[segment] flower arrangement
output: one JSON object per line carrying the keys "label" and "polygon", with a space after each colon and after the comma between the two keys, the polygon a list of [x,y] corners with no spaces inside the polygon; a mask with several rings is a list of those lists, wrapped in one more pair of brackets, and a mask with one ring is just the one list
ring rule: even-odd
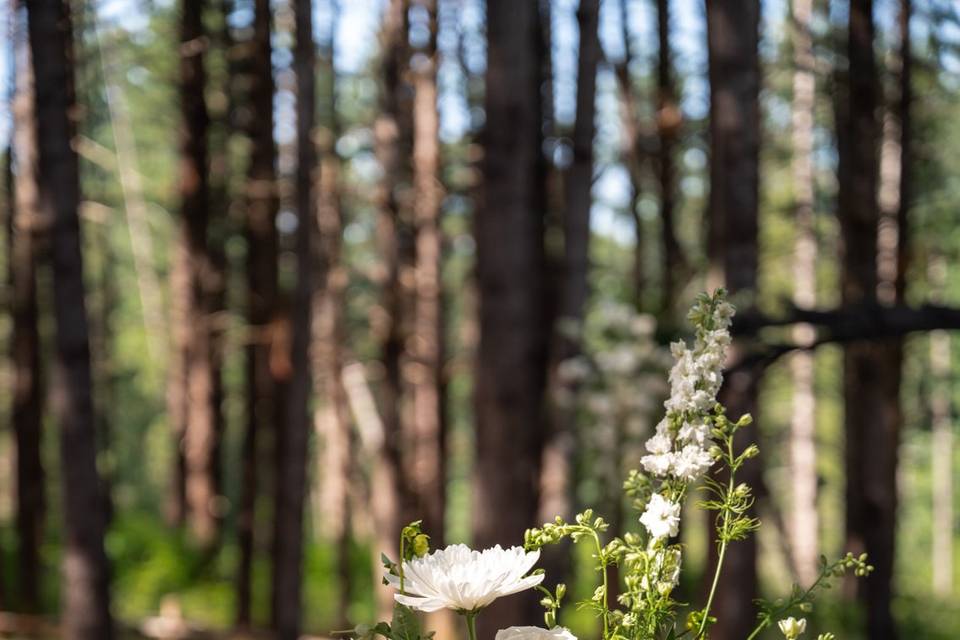
{"label": "flower arrangement", "polygon": [[[599,583],[591,598],[577,604],[593,611],[600,620],[603,640],[707,639],[710,625],[716,621],[711,609],[728,546],[754,533],[761,523],[749,514],[754,500],[750,486],[736,481],[737,471],[760,451],[754,443],[739,452],[734,447],[735,432],[752,422],[749,415],[730,420],[716,398],[723,380],[722,368],[730,341],[729,328],[735,311],[721,290],[699,296],[688,317],[696,332],[692,347],[681,341],[670,346],[674,362],[669,374],[670,394],[664,404],[665,414],[646,444],[640,470],[631,470],[622,487],[639,515],[639,529],[607,540],[608,523],[589,508],[567,523],[562,517],[526,532],[523,546],[474,551],[461,544],[429,552],[429,540],[417,521],[406,527],[401,534],[399,563],[384,557],[385,582],[398,589],[392,622],[354,629],[355,637],[370,640],[379,635],[388,640],[427,640],[434,635],[422,631],[415,611],[453,610],[464,617],[470,640],[476,640],[475,619],[496,598],[535,588],[543,593],[545,627],[512,627],[498,631],[495,640],[577,640],[559,621],[566,586],[558,583],[552,591],[544,586],[545,573],[534,569],[542,547],[567,539],[592,545]],[[681,506],[689,493],[698,488],[707,494],[697,507],[714,512],[718,557],[709,594],[703,607],[691,610],[683,621],[677,620],[681,604],[672,598],[682,566],[683,545],[674,540],[680,526]],[[792,612],[811,612],[814,598],[832,579],[852,570],[859,577],[872,571],[865,554],[858,557],[848,554],[832,564],[822,557],[819,578],[806,589],[795,585],[789,596],[772,602],[759,601],[758,623],[746,640],[752,640],[775,623],[787,640],[795,640],[807,630],[805,618],[783,617]],[[619,566],[623,582],[615,602],[610,602],[609,567]],[[707,473],[717,466],[726,470],[723,482]],[[821,634],[817,640],[833,640],[833,634]]]}

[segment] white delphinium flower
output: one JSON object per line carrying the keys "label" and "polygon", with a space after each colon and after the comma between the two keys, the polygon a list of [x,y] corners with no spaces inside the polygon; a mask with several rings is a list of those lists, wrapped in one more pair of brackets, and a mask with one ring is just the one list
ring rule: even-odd
{"label": "white delphinium flower", "polygon": [[798,620],[791,616],[778,622],[779,629],[784,635],[787,640],[794,640],[806,631],[806,620],[802,618]]}
{"label": "white delphinium flower", "polygon": [[[692,483],[709,470],[713,462],[710,453],[710,427],[705,417],[712,411],[723,380],[722,370],[727,348],[730,343],[729,327],[734,308],[724,301],[713,306],[712,315],[698,315],[695,322],[698,326],[697,338],[692,348],[681,340],[670,345],[674,363],[669,373],[670,395],[664,404],[668,416],[658,425],[656,434],[645,444],[649,454],[641,459],[641,464],[648,473],[658,477],[673,477]],[[704,314],[705,308],[701,306],[694,311]]]}
{"label": "white delphinium flower", "polygon": [[570,630],[564,627],[554,627],[548,630],[543,628],[531,626],[515,626],[500,630],[496,633],[495,640],[577,640]]}
{"label": "white delphinium flower", "polygon": [[646,509],[640,518],[640,522],[644,525],[654,540],[677,535],[679,529],[681,505],[664,498],[660,493],[656,493],[651,496]]}
{"label": "white delphinium flower", "polygon": [[688,444],[681,450],[672,454],[671,465],[671,471],[674,476],[688,482],[693,482],[705,473],[713,465],[713,458],[708,450],[703,449],[701,445],[693,444]]}
{"label": "white delphinium flower", "polygon": [[[411,608],[426,612],[448,609],[461,612],[473,612],[487,606],[499,597],[513,594],[539,585],[544,580],[544,574],[527,575],[539,558],[540,551],[527,552],[521,547],[502,548],[498,545],[482,551],[475,551],[462,544],[455,544],[416,559],[402,562],[404,593],[395,594],[396,601]],[[400,588],[400,577],[388,573],[386,580],[396,588]]]}

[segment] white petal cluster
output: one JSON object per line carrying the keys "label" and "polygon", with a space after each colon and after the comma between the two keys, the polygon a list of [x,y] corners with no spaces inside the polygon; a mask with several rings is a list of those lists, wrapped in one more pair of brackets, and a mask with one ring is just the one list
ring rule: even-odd
{"label": "white petal cluster", "polygon": [[712,409],[723,381],[722,369],[730,339],[729,328],[733,314],[733,306],[721,301],[714,309],[707,329],[701,327],[692,350],[682,341],[670,345],[675,363],[669,374],[670,396],[664,404],[668,416],[657,426],[656,433],[645,444],[649,454],[641,459],[641,464],[647,472],[659,477],[672,476],[688,482],[694,481],[705,473],[713,463],[710,453],[710,428],[704,418]]}
{"label": "white petal cluster", "polygon": [[806,631],[806,621],[803,617],[799,620],[789,616],[788,618],[780,620],[778,623],[779,628],[787,640],[794,640]]}
{"label": "white petal cluster", "polygon": [[[527,575],[539,558],[540,551],[526,552],[519,546],[504,549],[498,546],[477,552],[463,544],[449,546],[422,557],[403,562],[404,592],[395,594],[396,601],[417,610],[431,612],[446,609],[465,612],[477,610],[487,606],[499,597],[516,593],[539,585],[544,580],[544,574]],[[400,587],[400,578],[389,573],[385,578],[395,589]]]}
{"label": "white petal cluster", "polygon": [[495,640],[578,640],[566,627],[554,627],[548,630],[543,628],[531,626],[515,626],[500,630],[496,633]]}
{"label": "white petal cluster", "polygon": [[681,505],[664,498],[660,493],[655,493],[651,497],[644,512],[640,518],[640,523],[644,525],[651,537],[655,540],[677,535],[679,530]]}

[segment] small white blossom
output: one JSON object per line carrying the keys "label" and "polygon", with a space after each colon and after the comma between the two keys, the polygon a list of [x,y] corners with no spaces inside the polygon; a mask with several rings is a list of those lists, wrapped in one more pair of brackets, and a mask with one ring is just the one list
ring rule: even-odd
{"label": "small white blossom", "polygon": [[515,626],[500,630],[496,633],[495,640],[578,640],[566,627],[555,627],[549,630],[538,627],[530,626]]}
{"label": "small white blossom", "polygon": [[688,482],[693,482],[703,475],[713,465],[713,459],[709,452],[696,444],[691,444],[683,447],[681,451],[677,452],[672,455],[671,471],[673,475]]}
{"label": "small white blossom", "polygon": [[778,621],[779,630],[783,633],[787,640],[794,640],[806,631],[806,620],[802,618],[798,620],[792,617],[787,617],[789,618]]}
{"label": "small white blossom", "polygon": [[681,505],[668,500],[660,494],[653,494],[644,513],[640,516],[640,521],[654,539],[677,535],[679,529]]}
{"label": "small white blossom", "polygon": [[[668,596],[679,582],[682,556],[679,548],[668,548],[666,549],[658,549],[650,560],[648,575],[653,579],[655,588],[661,596]],[[650,589],[650,580],[645,575],[641,582],[642,589]]]}
{"label": "small white blossom", "polygon": [[[422,557],[403,562],[404,592],[395,594],[396,602],[427,613],[448,608],[457,611],[474,611],[487,606],[499,597],[513,594],[539,585],[544,580],[544,574],[527,575],[539,558],[540,551],[527,552],[521,547],[502,548],[498,545],[480,552],[461,544],[449,546]],[[385,578],[392,587],[399,588],[400,578],[388,573]]]}

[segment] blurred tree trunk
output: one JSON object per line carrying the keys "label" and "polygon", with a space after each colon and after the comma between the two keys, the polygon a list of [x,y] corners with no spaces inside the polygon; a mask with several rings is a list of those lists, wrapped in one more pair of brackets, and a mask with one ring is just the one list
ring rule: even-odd
{"label": "blurred tree trunk", "polygon": [[630,180],[630,192],[628,205],[635,229],[633,266],[632,275],[636,306],[639,311],[645,307],[645,293],[647,285],[644,261],[644,224],[639,212],[639,204],[643,186],[642,165],[642,135],[638,121],[639,117],[630,69],[634,59],[634,53],[630,28],[629,0],[619,0],[621,33],[624,49],[623,59],[614,68],[621,95],[621,118],[624,131],[622,153]]}
{"label": "blurred tree trunk", "polygon": [[413,416],[411,427],[411,478],[416,501],[417,518],[422,518],[424,527],[435,546],[443,545],[446,480],[444,444],[446,439],[443,409],[443,379],[444,333],[441,272],[443,244],[441,224],[441,208],[443,193],[440,172],[439,123],[437,80],[437,0],[420,0],[428,19],[429,37],[425,48],[419,51],[412,73],[414,93],[413,116],[413,174],[416,257],[415,268],[415,297],[411,365]]}
{"label": "blurred tree trunk", "polygon": [[250,70],[249,98],[251,115],[248,129],[252,145],[246,185],[246,228],[247,248],[248,324],[246,413],[247,422],[243,445],[242,493],[238,524],[240,563],[237,585],[237,624],[241,627],[249,626],[251,619],[251,576],[256,524],[255,506],[262,481],[258,469],[265,445],[264,440],[270,436],[269,426],[277,414],[275,394],[277,383],[272,365],[287,359],[272,348],[277,300],[277,233],[275,223],[277,208],[275,165],[276,150],[273,135],[273,107],[274,87],[271,58],[271,17],[269,0],[255,0],[253,39],[244,44]]}
{"label": "blurred tree trunk", "polygon": [[[948,599],[953,595],[953,577],[954,557],[953,546],[955,526],[953,501],[954,495],[953,460],[954,450],[953,417],[951,407],[951,395],[953,375],[951,364],[952,339],[947,331],[932,331],[929,336],[929,371],[932,378],[929,403],[932,433],[931,441],[932,475],[932,589],[937,596]],[[928,277],[934,299],[940,298],[946,282],[947,264],[942,256],[934,255],[928,265]]]}
{"label": "blurred tree trunk", "polygon": [[[760,84],[758,51],[760,4],[757,0],[715,0],[707,3],[707,23],[710,89],[710,179],[708,252],[711,282],[725,284],[735,304],[744,310],[754,306],[757,297],[758,179],[760,118],[758,97]],[[753,536],[729,546],[714,605],[720,621],[711,628],[711,639],[732,640],[747,637],[755,622],[754,600],[757,596],[757,539]],[[756,414],[758,371],[740,369],[727,377],[720,396],[732,419],[746,413]],[[754,459],[743,468],[738,479],[757,489],[762,479],[760,459]],[[736,446],[738,450],[759,439],[758,429],[752,426],[738,431]],[[716,564],[716,545],[710,544],[711,566]],[[735,344],[732,350],[734,357],[743,345]]]}
{"label": "blurred tree trunk", "polygon": [[674,157],[677,140],[683,123],[683,116],[674,85],[670,38],[670,0],[657,0],[658,49],[657,68],[657,114],[656,119],[659,145],[655,160],[660,198],[662,269],[661,313],[668,316],[677,300],[676,284],[678,280],[682,283],[686,275],[686,262],[676,235],[674,214],[677,194],[675,161]]}
{"label": "blurred tree trunk", "polygon": [[[813,308],[816,303],[816,275],[817,241],[814,223],[814,189],[813,158],[815,92],[815,62],[811,30],[813,0],[792,0],[793,82],[792,125],[794,212],[796,227],[793,268],[794,284],[793,303],[802,308]],[[790,365],[793,382],[793,405],[790,434],[790,464],[792,494],[789,519],[790,545],[795,572],[803,584],[812,584],[818,574],[818,545],[817,479],[815,439],[816,416],[815,381],[815,357],[813,352],[801,351],[791,355]],[[802,324],[793,327],[794,339],[800,343],[813,341],[815,333],[810,325]]]}
{"label": "blurred tree trunk", "polygon": [[[333,542],[338,550],[336,565],[338,580],[339,624],[348,624],[346,617],[354,587],[350,561],[351,517],[350,492],[356,479],[353,475],[355,457],[352,434],[352,423],[342,376],[347,338],[344,314],[345,290],[349,279],[348,268],[343,259],[343,217],[341,197],[341,160],[335,147],[341,134],[337,98],[337,76],[333,38],[339,18],[339,11],[335,11],[330,22],[330,39],[325,45],[323,83],[320,92],[323,118],[320,131],[321,163],[318,187],[319,206],[316,213],[321,261],[315,261],[317,287],[314,292],[313,351],[316,395],[324,400],[317,406],[315,420],[322,443],[319,467],[325,471],[321,479],[320,501],[323,519],[323,534]],[[389,495],[378,496],[374,500],[389,500]]]}
{"label": "blurred tree trunk", "polygon": [[[475,385],[476,435],[474,533],[478,547],[516,543],[537,516],[549,328],[545,302],[545,260],[543,240],[543,173],[540,80],[539,21],[536,3],[515,3],[504,0],[491,0],[486,4],[488,52],[483,164],[484,188],[475,221],[477,253],[476,273],[479,296],[480,339]],[[482,636],[489,637],[498,628],[530,621],[522,598],[506,598],[495,603],[480,622]]]}
{"label": "blurred tree trunk", "polygon": [[50,258],[53,266],[53,299],[56,330],[54,408],[59,427],[64,521],[62,627],[66,640],[110,640],[113,636],[109,590],[109,565],[104,549],[105,519],[96,462],[95,420],[92,401],[93,395],[78,208],[80,199],[78,159],[72,147],[76,124],[71,120],[76,108],[73,77],[73,44],[72,23],[67,2],[27,1],[30,40],[36,91],[35,118],[38,154],[38,213],[52,222]]}
{"label": "blurred tree trunk", "polygon": [[316,208],[317,158],[314,144],[316,55],[313,37],[311,0],[297,0],[294,5],[295,32],[294,65],[297,85],[297,163],[295,183],[298,222],[296,233],[297,280],[293,307],[291,352],[292,376],[285,400],[288,404],[285,423],[278,425],[277,450],[277,471],[273,544],[273,622],[278,640],[295,640],[299,637],[302,612],[302,574],[304,539],[303,515],[307,484],[307,458],[310,431],[309,404],[312,385],[310,355],[315,270]]}
{"label": "blurred tree trunk", "polygon": [[180,100],[181,114],[179,194],[181,209],[179,239],[184,269],[185,290],[176,292],[184,295],[183,306],[185,311],[179,319],[186,324],[176,332],[183,335],[178,347],[184,350],[176,359],[183,372],[177,376],[185,385],[181,448],[183,459],[186,515],[191,533],[203,547],[211,547],[218,537],[219,521],[216,511],[218,483],[215,477],[218,429],[215,408],[215,374],[210,306],[209,285],[214,269],[207,239],[211,204],[208,158],[208,138],[209,118],[204,95],[206,84],[204,61],[208,41],[203,22],[204,1],[186,1],[181,3],[180,26]]}
{"label": "blurred tree trunk", "polygon": [[12,192],[8,235],[11,317],[11,360],[13,375],[11,418],[16,444],[16,516],[18,571],[17,576],[21,610],[37,614],[39,607],[40,558],[39,552],[43,537],[46,506],[45,495],[45,476],[41,455],[41,442],[44,392],[40,345],[36,270],[43,223],[39,209],[37,175],[37,145],[34,106],[34,84],[27,36],[18,29],[15,35],[15,53],[16,85],[13,103],[14,135],[12,142],[14,160],[17,168],[15,182],[7,183]]}
{"label": "blurred tree trunk", "polygon": [[[375,152],[383,173],[378,195],[377,243],[382,263],[380,277],[382,297],[379,320],[376,324],[384,372],[378,395],[384,431],[384,461],[392,479],[389,492],[376,498],[381,516],[380,545],[392,557],[396,557],[396,545],[403,519],[411,514],[409,491],[405,485],[402,458],[403,413],[401,403],[403,388],[401,373],[401,358],[406,338],[405,301],[409,296],[409,283],[405,283],[402,276],[410,254],[412,244],[403,211],[404,184],[408,177],[404,159],[411,156],[411,109],[407,76],[407,66],[410,54],[407,43],[408,24],[407,20],[408,0],[390,0],[385,12],[381,39],[383,43],[381,109],[374,126]],[[392,608],[392,601],[380,603]],[[378,593],[387,594],[382,588]]]}
{"label": "blurred tree trunk", "polygon": [[[846,532],[848,549],[856,554],[866,551],[877,570],[868,578],[854,585],[866,606],[868,637],[879,640],[896,638],[896,631],[891,610],[896,494],[897,445],[899,437],[899,392],[901,347],[895,340],[879,343],[852,343],[844,348],[844,385],[847,483],[846,492]],[[874,50],[873,0],[853,0],[850,7],[848,43],[848,89],[843,116],[837,127],[847,139],[838,143],[840,177],[838,199],[843,246],[841,282],[843,303],[874,305],[878,303],[878,257],[879,187],[878,144],[881,132],[877,122],[878,88]]]}
{"label": "blurred tree trunk", "polygon": [[[563,218],[564,251],[559,289],[559,320],[554,337],[554,351],[551,355],[553,373],[553,397],[574,394],[573,381],[560,379],[555,373],[560,362],[580,354],[582,347],[583,325],[588,294],[590,219],[592,197],[597,65],[601,54],[598,34],[599,0],[583,0],[578,8],[579,41],[575,124],[572,137],[573,157],[564,182],[565,192]],[[554,406],[543,448],[538,521],[553,520],[556,516],[571,517],[573,510],[573,476],[576,423],[568,407]],[[565,580],[570,561],[546,550],[544,562],[551,583]],[[565,547],[558,551],[566,556],[570,550]],[[544,54],[549,55],[549,47]]]}

